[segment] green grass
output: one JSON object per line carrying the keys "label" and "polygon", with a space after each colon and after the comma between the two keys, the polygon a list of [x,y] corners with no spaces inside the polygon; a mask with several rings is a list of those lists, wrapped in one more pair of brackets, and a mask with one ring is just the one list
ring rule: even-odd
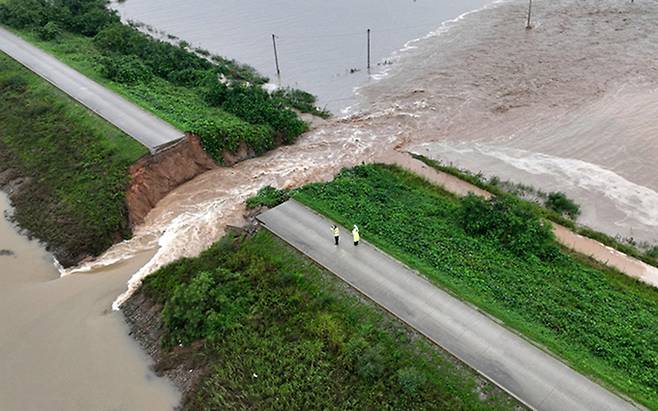
{"label": "green grass", "polygon": [[410,266],[416,268],[436,284],[473,303],[564,359],[576,369],[654,409],[658,408],[658,291],[617,272],[561,251],[555,260],[544,261],[532,255],[519,256],[504,248],[496,238],[470,236],[465,232],[460,220],[462,200],[414,175],[393,167],[377,165],[360,167],[342,172],[332,183],[307,185],[296,192],[295,198],[343,225],[359,224],[364,238]]}
{"label": "green grass", "polygon": [[185,404],[185,409],[269,409],[273,410],[308,409],[441,409],[450,410],[511,409],[518,406],[513,400],[443,352],[355,293],[335,277],[317,266],[265,230],[248,239],[227,236],[196,258],[180,260],[160,270],[145,280],[142,290],[148,296],[165,305],[163,316],[166,328],[165,342],[169,344],[188,343],[200,338],[205,338],[204,357],[210,371],[193,395]]}
{"label": "green grass", "polygon": [[[550,196],[530,186],[500,180],[494,177],[486,181],[482,175],[463,170],[417,154],[412,154],[412,156],[438,171],[452,175],[470,183],[497,196],[513,195],[521,198],[527,193],[545,200]],[[566,218],[559,213],[531,201],[526,201],[538,214],[547,219],[564,226],[586,237],[593,239],[653,266],[658,267],[658,253],[651,254],[653,247],[649,247],[645,252],[630,244],[624,243],[608,235],[578,224],[572,219]]]}
{"label": "green grass", "polygon": [[58,39],[54,41],[47,41],[41,40],[32,32],[24,30],[15,32],[26,40],[51,54],[78,71],[130,100],[142,108],[153,113],[182,131],[194,131],[201,120],[212,119],[216,121],[231,121],[247,127],[252,127],[249,123],[216,107],[209,106],[203,99],[196,89],[189,87],[179,86],[158,77],[154,77],[148,81],[131,84],[124,84],[112,81],[102,76],[100,60],[102,54],[94,45],[92,38],[66,32]]}
{"label": "green grass", "polygon": [[19,175],[30,177],[29,182],[13,200],[17,207],[15,216],[19,224],[40,239],[46,241],[57,253],[64,263],[71,263],[84,254],[98,255],[116,240],[130,235],[124,201],[124,194],[128,181],[128,166],[148,152],[145,148],[4,54],[0,54],[0,95],[4,105],[0,113],[0,154],[4,168],[17,169]]}
{"label": "green grass", "polygon": [[45,2],[38,0],[9,0],[0,5],[0,22],[12,28],[17,34],[63,61],[82,73],[122,95],[185,132],[198,134],[206,150],[216,161],[221,162],[225,151],[235,151],[244,143],[258,155],[280,144],[291,144],[304,132],[308,130],[308,125],[296,114],[295,109],[326,117],[329,113],[315,107],[315,96],[299,90],[287,89],[270,94],[261,88],[268,80],[250,67],[208,52],[199,48],[194,49],[183,40],[175,44],[152,37],[139,31],[137,26],[122,24],[116,12],[107,8],[107,2],[103,0],[82,0],[75,2]]}

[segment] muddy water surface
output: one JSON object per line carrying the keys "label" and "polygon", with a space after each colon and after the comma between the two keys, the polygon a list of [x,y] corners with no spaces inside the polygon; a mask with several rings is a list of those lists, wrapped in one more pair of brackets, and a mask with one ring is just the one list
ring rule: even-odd
{"label": "muddy water surface", "polygon": [[657,239],[658,145],[655,124],[658,78],[655,57],[658,53],[658,2],[581,1],[563,0],[537,3],[533,30],[523,29],[527,2],[511,0],[469,14],[418,41],[407,44],[384,77],[359,89],[358,115],[333,120],[302,137],[298,143],[228,169],[214,170],[179,188],[155,208],[133,240],[117,245],[97,262],[81,267],[86,270],[128,256],[142,249],[159,246],[156,255],[135,276],[129,288],[135,288],[143,276],[178,257],[195,255],[218,238],[226,223],[240,223],[244,200],[265,184],[286,187],[329,178],[343,167],[381,158],[393,148],[417,151],[435,158],[518,181],[533,183],[546,190],[564,190],[584,206],[583,222],[613,235],[619,233],[649,241]]}
{"label": "muddy water surface", "polygon": [[658,68],[658,2],[580,1],[560,0],[536,3],[534,29],[525,31],[520,26],[526,10],[522,1],[510,1],[469,16],[449,31],[415,43],[386,79],[363,88],[361,92],[368,102],[367,111],[394,107],[415,114],[413,120],[402,125],[408,149],[476,171],[534,185],[544,189],[565,191],[584,206],[581,222],[608,233],[650,242],[658,241]]}
{"label": "muddy water surface", "polygon": [[[261,0],[255,1],[233,0],[130,0],[112,4],[124,18],[148,24],[156,31],[163,31],[177,36],[194,45],[253,66],[276,83],[308,90],[320,97],[320,105],[336,112],[355,103],[353,88],[368,82],[370,78],[367,69],[367,28],[371,29],[371,59],[372,73],[376,74],[387,68],[386,62],[391,59],[391,55],[409,40],[424,36],[443,22],[492,2],[492,0],[303,0]],[[271,34],[276,34],[281,76],[277,78]]]}
{"label": "muddy water surface", "polygon": [[[0,407],[3,411],[50,410],[170,410],[177,404],[178,394],[168,382],[156,377],[148,368],[149,360],[131,338],[121,314],[109,310],[111,302],[125,286],[126,279],[150,258],[152,254],[140,254],[122,264],[107,268],[92,275],[83,274],[61,279],[51,256],[38,244],[18,234],[15,229],[4,217],[0,217],[0,250],[5,250],[0,256]],[[8,198],[0,191],[0,215],[9,210]]]}

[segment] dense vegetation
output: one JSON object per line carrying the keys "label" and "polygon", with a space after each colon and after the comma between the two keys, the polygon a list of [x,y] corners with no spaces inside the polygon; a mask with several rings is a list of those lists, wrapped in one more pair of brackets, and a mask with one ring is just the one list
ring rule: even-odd
{"label": "dense vegetation", "polygon": [[329,114],[315,108],[315,97],[302,91],[285,89],[270,94],[261,87],[267,80],[251,68],[198,49],[192,50],[186,42],[175,44],[154,38],[141,32],[135,27],[122,24],[115,12],[108,9],[106,0],[8,0],[0,6],[0,22],[12,27],[29,40],[57,56],[78,70],[129,98],[182,130],[196,133],[200,136],[207,151],[220,162],[222,150],[236,150],[242,141],[259,153],[272,149],[277,143],[291,143],[308,128],[292,109],[296,109],[323,116]]}
{"label": "dense vegetation", "polygon": [[290,191],[285,189],[277,189],[271,186],[265,186],[258,191],[256,195],[248,199],[246,205],[247,209],[252,209],[263,206],[264,207],[272,208],[285,202],[290,198]]}
{"label": "dense vegetation", "polygon": [[515,405],[509,398],[434,347],[425,339],[405,329],[401,324],[353,293],[336,278],[309,261],[267,232],[261,231],[249,239],[228,236],[196,258],[180,260],[160,270],[145,280],[143,292],[164,305],[163,317],[166,330],[165,343],[171,345],[204,339],[205,362],[209,364],[210,372],[184,407],[188,409],[444,409],[510,409]]}
{"label": "dense vegetation", "polygon": [[547,193],[528,185],[504,181],[495,176],[486,180],[482,174],[477,174],[418,155],[414,154],[413,157],[440,171],[453,175],[500,197],[511,195],[521,199],[537,213],[547,219],[564,226],[586,237],[591,238],[628,255],[632,256],[648,264],[658,267],[658,246],[642,246],[645,250],[639,249],[634,239],[630,238],[613,237],[608,235],[577,224],[576,220],[580,213],[580,206],[563,194],[558,192],[552,193]]}
{"label": "dense vegetation", "polygon": [[[332,183],[306,185],[295,193],[296,198],[344,225],[358,224],[364,238],[423,273],[431,280],[479,306],[569,361],[575,368],[604,381],[652,408],[658,408],[658,291],[610,269],[594,265],[585,259],[558,249],[542,226],[537,213],[520,203],[496,200],[491,203],[471,197],[459,199],[415,176],[396,168],[378,165],[358,167],[341,172]],[[531,252],[518,252],[526,245]]]}
{"label": "dense vegetation", "polygon": [[0,99],[3,103],[0,112],[0,170],[12,169],[15,176],[29,177],[28,182],[11,198],[16,206],[15,217],[20,225],[51,246],[62,263],[70,264],[86,254],[96,255],[107,248],[116,240],[130,235],[124,201],[124,194],[128,181],[128,166],[147,152],[143,147],[57,90],[49,84],[3,54],[0,54]]}

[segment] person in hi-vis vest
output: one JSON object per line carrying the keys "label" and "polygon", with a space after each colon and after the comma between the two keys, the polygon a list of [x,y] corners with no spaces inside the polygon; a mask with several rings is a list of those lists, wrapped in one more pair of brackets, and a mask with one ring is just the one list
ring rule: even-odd
{"label": "person in hi-vis vest", "polygon": [[360,239],[359,229],[356,224],[353,226],[352,235],[353,233],[354,246],[358,246]]}
{"label": "person in hi-vis vest", "polygon": [[332,230],[335,242],[335,245],[338,246],[339,244],[340,231],[337,225],[332,225]]}

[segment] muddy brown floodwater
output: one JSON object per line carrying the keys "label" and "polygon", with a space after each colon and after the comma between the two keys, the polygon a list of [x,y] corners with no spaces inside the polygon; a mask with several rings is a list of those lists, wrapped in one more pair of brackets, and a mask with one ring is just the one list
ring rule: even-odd
{"label": "muddy brown floodwater", "polygon": [[[347,118],[335,119],[300,138],[299,142],[232,167],[213,170],[174,191],[151,212],[132,240],[116,245],[97,261],[73,270],[90,270],[156,246],[156,255],[130,279],[129,291],[116,301],[115,309],[145,275],[180,257],[196,255],[221,236],[225,224],[240,224],[244,201],[262,186],[293,187],[307,182],[328,179],[343,167],[378,159],[394,148],[406,149],[524,182],[536,183],[540,188],[565,190],[583,204],[583,222],[612,234],[620,233],[649,241],[656,239],[658,204],[658,135],[655,121],[658,81],[655,57],[658,53],[658,2],[639,2],[561,0],[537,3],[534,29],[524,30],[525,1],[501,2],[447,24],[422,40],[407,44],[397,63],[380,80],[359,89],[360,112]],[[482,153],[499,153],[484,161]]]}
{"label": "muddy brown floodwater", "polygon": [[[26,240],[4,217],[0,217],[0,250],[11,251],[0,256],[0,410],[162,410],[171,409],[177,404],[179,394],[168,382],[155,376],[149,369],[149,360],[128,334],[128,329],[120,313],[109,310],[112,300],[124,289],[127,278],[151,257],[153,253],[142,253],[120,264],[108,267],[91,275],[78,275],[60,279],[52,257],[37,242]],[[7,196],[0,192],[0,216],[10,209]]]}
{"label": "muddy brown floodwater", "polygon": [[[583,222],[614,235],[618,233],[649,241],[658,239],[658,133],[656,121],[658,110],[658,1],[627,2],[614,0],[557,0],[536,2],[534,29],[524,30],[527,1],[511,0],[464,16],[418,41],[408,44],[384,75],[358,90],[358,114],[330,121],[300,138],[298,142],[232,167],[212,170],[173,191],[150,212],[131,240],[117,244],[97,260],[68,271],[59,281],[52,269],[22,271],[26,278],[4,272],[1,278],[14,292],[0,291],[3,325],[0,332],[1,375],[0,404],[20,405],[20,399],[48,409],[46,401],[25,391],[43,387],[45,399],[65,401],[57,395],[75,388],[84,400],[123,401],[136,409],[157,409],[150,401],[162,401],[164,409],[174,403],[177,396],[161,381],[150,377],[145,360],[129,340],[124,326],[115,314],[106,313],[109,302],[126,289],[125,280],[132,274],[127,290],[112,304],[116,309],[147,274],[179,257],[196,255],[219,238],[227,224],[241,224],[245,200],[263,186],[290,187],[331,178],[341,168],[369,161],[388,160],[392,149],[413,150],[432,157],[552,190],[557,188],[575,197],[583,206]],[[2,264],[15,257],[2,255]],[[0,248],[19,249],[12,244]]]}

